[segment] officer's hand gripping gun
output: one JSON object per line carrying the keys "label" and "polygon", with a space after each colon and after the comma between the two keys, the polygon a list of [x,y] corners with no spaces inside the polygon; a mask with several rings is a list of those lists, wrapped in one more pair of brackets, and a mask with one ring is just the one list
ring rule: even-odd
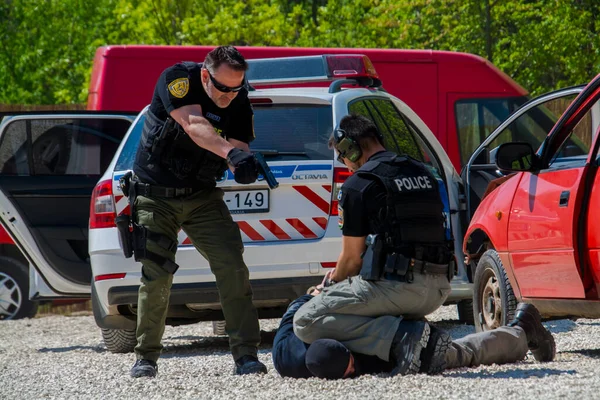
{"label": "officer's hand gripping gun", "polygon": [[259,152],[253,153],[257,163],[258,172],[263,175],[263,179],[258,180],[266,180],[267,183],[270,189],[274,189],[277,188],[279,184],[275,178],[270,168],[266,162],[263,155]]}

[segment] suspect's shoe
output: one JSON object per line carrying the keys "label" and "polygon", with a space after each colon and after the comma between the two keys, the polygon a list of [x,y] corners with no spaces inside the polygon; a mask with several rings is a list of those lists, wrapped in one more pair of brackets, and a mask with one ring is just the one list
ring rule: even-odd
{"label": "suspect's shoe", "polygon": [[430,327],[425,321],[410,321],[402,320],[392,342],[390,358],[395,362],[395,366],[390,374],[391,376],[400,375],[418,374],[421,363],[420,356],[422,351],[427,345],[430,334]]}
{"label": "suspect's shoe", "polygon": [[249,355],[246,355],[235,361],[236,367],[235,373],[238,375],[255,374],[261,373],[266,374],[267,370],[266,366],[257,359],[257,357]]}
{"label": "suspect's shoe", "polygon": [[426,348],[422,350],[420,358],[421,364],[419,372],[426,373],[431,375],[438,374],[445,370],[446,366],[446,353],[451,346],[452,340],[449,334],[445,331],[436,327],[436,326],[430,324],[430,336]]}
{"label": "suspect's shoe", "polygon": [[533,354],[535,359],[540,362],[548,362],[554,359],[556,352],[556,348],[554,339],[552,335],[541,323],[541,316],[539,312],[533,305],[524,303],[519,303],[515,313],[515,319],[507,325],[510,326],[518,326],[522,328],[526,335],[529,349]]}
{"label": "suspect's shoe", "polygon": [[154,377],[157,375],[158,369],[156,362],[149,360],[142,359],[138,359],[135,363],[130,372],[131,377],[135,378],[144,377]]}

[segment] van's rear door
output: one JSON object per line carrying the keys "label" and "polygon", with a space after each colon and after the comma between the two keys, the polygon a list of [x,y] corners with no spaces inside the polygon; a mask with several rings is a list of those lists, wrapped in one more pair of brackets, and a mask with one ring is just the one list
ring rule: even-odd
{"label": "van's rear door", "polygon": [[91,274],[88,252],[88,226],[90,198],[94,187],[112,158],[134,117],[130,114],[104,114],[97,112],[72,112],[66,113],[55,112],[35,114],[5,116],[0,124],[0,220],[24,255],[40,274],[51,289],[61,295],[87,296],[90,290]]}

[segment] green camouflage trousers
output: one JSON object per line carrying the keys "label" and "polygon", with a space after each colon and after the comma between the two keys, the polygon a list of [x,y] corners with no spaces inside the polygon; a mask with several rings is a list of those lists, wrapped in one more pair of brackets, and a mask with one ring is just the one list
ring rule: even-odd
{"label": "green camouflage trousers", "polygon": [[[215,276],[230,343],[230,347],[234,360],[246,355],[256,355],[260,337],[258,318],[256,310],[252,302],[252,291],[249,280],[249,273],[242,256],[243,246],[238,226],[232,219],[228,209],[223,200],[223,190],[216,188],[196,192],[188,197],[172,198],[163,198],[138,196],[135,201],[135,221],[152,232],[162,234],[176,243],[180,228],[186,233],[197,250],[208,260],[211,270]],[[138,300],[136,358],[155,361],[159,358],[162,348],[161,340],[164,332],[173,275],[152,261],[143,260],[141,285],[139,289]],[[174,261],[176,248],[172,253],[149,239],[146,245],[148,250]]]}

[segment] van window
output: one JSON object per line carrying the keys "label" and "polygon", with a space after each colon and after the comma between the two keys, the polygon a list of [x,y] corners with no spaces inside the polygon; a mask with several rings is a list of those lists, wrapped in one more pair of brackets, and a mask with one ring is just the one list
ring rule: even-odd
{"label": "van window", "polygon": [[460,100],[455,103],[455,111],[457,124],[458,140],[462,165],[467,163],[472,154],[485,138],[513,112],[521,105],[525,103],[527,99],[524,97],[516,98],[497,98],[475,99]]}
{"label": "van window", "polygon": [[[250,144],[251,151],[261,151],[268,161],[289,160],[333,160],[333,150],[328,148],[328,143],[332,130],[332,112],[330,106],[314,105],[301,105],[287,104],[283,105],[263,104],[253,105],[254,113],[254,128],[256,138]],[[121,171],[132,169],[144,122],[145,116],[142,116],[132,130],[117,161],[115,171]]]}
{"label": "van window", "polygon": [[2,141],[0,145],[0,166],[2,175],[101,175],[107,167],[120,143],[122,138],[130,125],[130,121],[125,119],[88,118],[74,119],[41,119],[17,120],[9,124],[2,136]]}
{"label": "van window", "polygon": [[443,176],[442,172],[433,152],[422,138],[416,127],[396,108],[392,102],[386,99],[376,99],[372,98],[355,101],[349,105],[349,113],[360,114],[370,119],[376,124],[384,139],[384,144],[387,150],[392,151],[398,154],[405,154],[432,167],[441,176]]}

